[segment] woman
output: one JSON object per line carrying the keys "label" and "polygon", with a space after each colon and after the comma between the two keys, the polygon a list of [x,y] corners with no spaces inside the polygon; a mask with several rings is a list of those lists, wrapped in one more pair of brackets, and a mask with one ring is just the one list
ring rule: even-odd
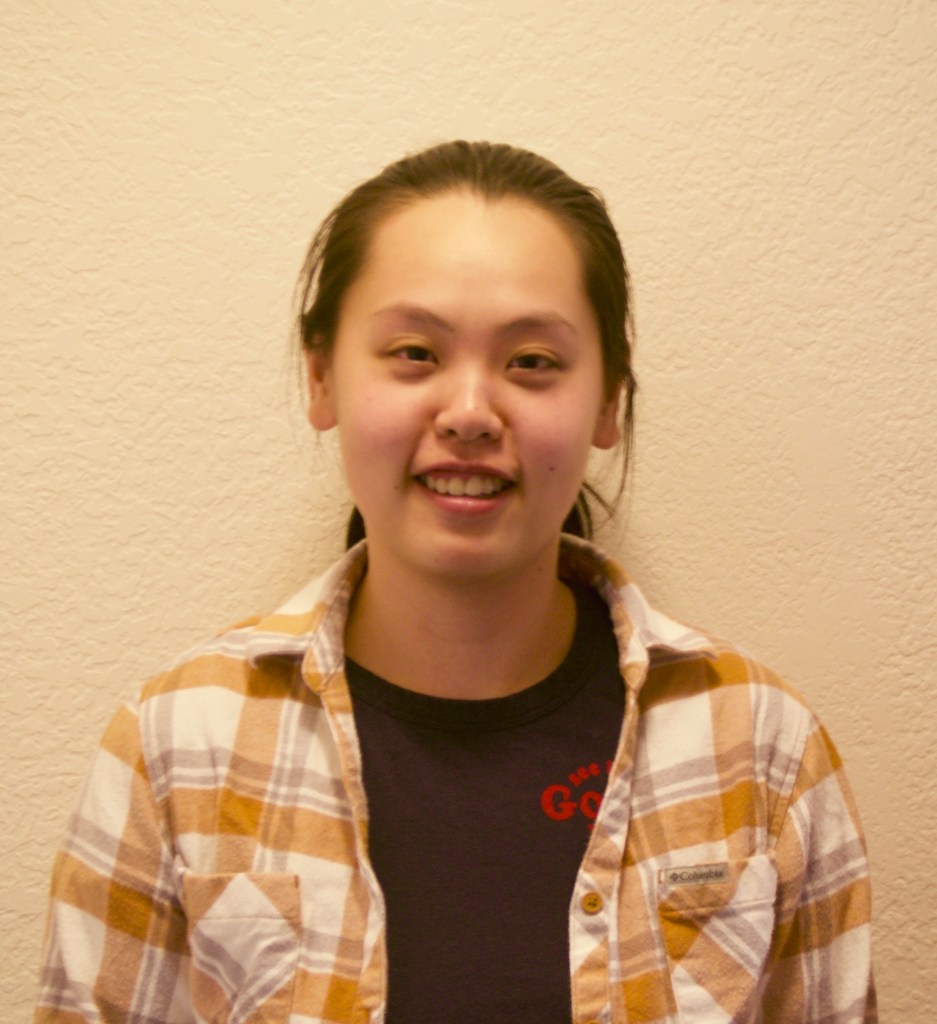
{"label": "woman", "polygon": [[869,949],[869,888],[863,841],[836,752],[798,696],[757,663],[651,609],[618,567],[576,534],[589,532],[583,479],[591,448],[629,450],[633,391],[627,273],[619,242],[600,197],[540,157],[511,147],[455,142],[405,158],[353,191],[322,226],[306,260],[300,319],[314,429],[338,429],[344,467],[357,508],[347,556],[278,611],[210,642],[152,682],[113,720],[56,867],[38,1020],[426,1022],[747,1021],[874,1021]]}

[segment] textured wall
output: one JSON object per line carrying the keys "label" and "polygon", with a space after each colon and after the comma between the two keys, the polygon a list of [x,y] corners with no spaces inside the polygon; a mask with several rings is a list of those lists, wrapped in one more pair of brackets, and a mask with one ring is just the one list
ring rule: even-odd
{"label": "textured wall", "polygon": [[120,697],[195,639],[273,603],[336,553],[343,495],[332,451],[309,438],[298,409],[286,344],[292,283],[314,224],[353,182],[409,149],[457,135],[507,140],[537,148],[605,191],[625,240],[638,295],[639,441],[630,499],[607,537],[652,595],[675,614],[732,637],[776,666],[808,695],[844,751],[867,825],[875,874],[879,977],[884,1019],[925,1024],[936,1002],[932,887],[937,814],[933,668],[937,391],[935,351],[937,8],[930,0],[755,0],[348,2],[202,4],[50,0],[5,4],[0,14],[2,313],[0,551],[3,868],[0,949],[4,1019],[25,1021],[32,995],[49,865],[93,745]]}

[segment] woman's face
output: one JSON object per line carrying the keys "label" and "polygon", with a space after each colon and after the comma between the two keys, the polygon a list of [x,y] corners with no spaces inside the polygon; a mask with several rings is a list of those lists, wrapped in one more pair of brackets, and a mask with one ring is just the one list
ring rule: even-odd
{"label": "woman's face", "polygon": [[560,528],[579,491],[591,447],[610,448],[618,441],[617,400],[605,392],[598,326],[583,287],[579,255],[561,222],[538,207],[515,198],[490,201],[461,190],[422,200],[388,216],[377,227],[362,271],[346,293],[331,355],[309,354],[310,420],[319,431],[338,426],[346,476],[368,532],[370,565],[463,581],[528,571],[555,573]]}

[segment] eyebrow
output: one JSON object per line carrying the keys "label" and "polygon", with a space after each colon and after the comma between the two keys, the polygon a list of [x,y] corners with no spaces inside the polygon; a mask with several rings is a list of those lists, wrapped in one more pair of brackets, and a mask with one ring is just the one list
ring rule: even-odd
{"label": "eyebrow", "polygon": [[[517,318],[498,328],[496,334],[509,336],[535,330],[549,329],[553,330],[558,329],[577,337],[579,332],[570,321],[556,313],[545,312],[525,315]],[[372,319],[396,317],[416,326],[432,327],[452,334],[457,329],[442,317],[423,307],[400,302],[383,308],[373,314]]]}
{"label": "eyebrow", "polygon": [[395,317],[417,326],[433,327],[451,333],[455,331],[455,327],[439,316],[422,307],[403,303],[386,306],[373,314],[372,319],[381,319]]}
{"label": "eyebrow", "polygon": [[558,314],[548,312],[528,315],[512,321],[499,330],[499,333],[512,334],[522,334],[527,331],[533,331],[546,329],[553,330],[557,329],[570,334],[574,337],[578,337],[579,332],[571,322]]}

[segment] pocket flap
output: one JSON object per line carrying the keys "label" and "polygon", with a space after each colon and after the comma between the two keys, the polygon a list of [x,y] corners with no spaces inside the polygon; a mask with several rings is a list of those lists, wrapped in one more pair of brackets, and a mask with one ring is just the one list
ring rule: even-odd
{"label": "pocket flap", "polygon": [[297,875],[282,873],[199,874],[186,871],[182,877],[182,900],[190,926],[205,919],[218,920],[282,918],[298,935],[300,926],[299,911],[299,880]]}
{"label": "pocket flap", "polygon": [[692,916],[705,915],[711,911],[762,903],[774,904],[778,878],[775,860],[772,854],[761,854],[745,860],[692,865],[674,865],[660,870],[658,877],[658,895],[660,911],[664,915]]}

